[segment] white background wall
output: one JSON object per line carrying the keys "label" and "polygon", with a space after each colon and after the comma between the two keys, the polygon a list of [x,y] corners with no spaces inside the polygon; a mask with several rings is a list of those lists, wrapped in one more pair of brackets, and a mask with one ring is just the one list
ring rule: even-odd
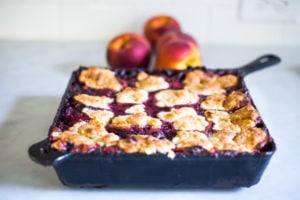
{"label": "white background wall", "polygon": [[[0,0],[0,40],[34,40],[67,41],[93,41],[106,42],[116,35],[128,31],[142,33],[143,24],[149,17],[160,14],[168,14],[173,16],[180,21],[184,30],[194,36],[200,44],[266,45],[300,45],[300,24],[296,19],[288,21],[272,20],[257,20],[241,19],[243,0]],[[288,3],[299,7],[297,0],[289,0]],[[272,2],[272,0],[260,0],[263,1],[268,1]],[[282,0],[284,4],[286,0]]]}

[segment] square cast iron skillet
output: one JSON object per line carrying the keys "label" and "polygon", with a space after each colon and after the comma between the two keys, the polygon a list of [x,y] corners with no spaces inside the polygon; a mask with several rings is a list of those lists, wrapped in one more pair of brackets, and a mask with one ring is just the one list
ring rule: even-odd
{"label": "square cast iron skillet", "polygon": [[[169,187],[193,188],[195,187],[207,187],[211,188],[216,187],[249,187],[257,183],[260,179],[270,159],[276,150],[276,146],[271,136],[268,144],[258,153],[225,153],[217,155],[195,155],[177,156],[172,160],[165,155],[157,154],[152,155],[138,154],[127,154],[123,153],[115,155],[104,155],[100,153],[62,153],[50,148],[50,141],[46,139],[31,146],[28,151],[31,159],[40,164],[46,166],[52,165],[55,169],[58,176],[62,183],[69,186],[79,187]],[[241,83],[246,88],[243,78],[248,74],[279,63],[281,59],[274,55],[265,55],[243,66],[235,69],[222,70],[233,72],[241,77]],[[65,93],[54,121],[58,118],[66,93]]]}

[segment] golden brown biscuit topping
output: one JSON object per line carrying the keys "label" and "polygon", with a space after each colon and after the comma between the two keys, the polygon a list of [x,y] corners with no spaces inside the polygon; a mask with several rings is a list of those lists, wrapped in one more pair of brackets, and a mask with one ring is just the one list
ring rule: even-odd
{"label": "golden brown biscuit topping", "polygon": [[225,110],[224,105],[223,105],[226,98],[226,95],[224,94],[215,94],[217,95],[212,95],[207,97],[205,100],[205,101],[202,102],[200,107],[203,109],[210,110]]}
{"label": "golden brown biscuit topping", "polygon": [[219,76],[215,75],[209,76],[205,74],[202,70],[194,70],[194,71],[187,73],[185,80],[183,82],[185,86],[186,89],[192,92],[193,92],[204,95],[209,95],[220,94],[225,93],[225,89],[231,87],[236,86],[238,83],[238,77],[237,77],[233,75],[227,75]]}
{"label": "golden brown biscuit topping", "polygon": [[241,105],[241,103],[247,99],[247,95],[241,92],[236,91],[232,91],[229,95],[222,94],[218,94],[209,96],[201,103],[201,107],[202,109],[211,110],[230,110],[234,108],[236,108]]}
{"label": "golden brown biscuit topping", "polygon": [[257,118],[259,117],[259,114],[257,110],[251,105],[247,105],[247,106],[241,108],[234,112],[235,113],[230,114],[231,121],[235,124],[239,125],[242,129],[250,127],[254,127],[255,126],[257,122]]}
{"label": "golden brown biscuit topping", "polygon": [[176,105],[181,105],[198,103],[199,97],[197,94],[189,92],[190,91],[184,90],[173,90],[169,89],[167,90],[163,90],[157,93],[156,94],[155,96],[158,101],[157,101],[156,105],[160,107],[172,107]]}
{"label": "golden brown biscuit topping", "polygon": [[51,146],[51,147],[56,149],[61,150],[60,146],[62,141],[71,143],[77,146],[85,145],[86,146],[96,146],[94,145],[108,146],[115,145],[117,141],[117,140],[121,139],[116,134],[107,132],[104,125],[101,123],[95,123],[94,119],[88,122],[84,122],[82,121],[75,124],[67,130],[59,133],[55,132],[54,132],[56,140]]}
{"label": "golden brown biscuit topping", "polygon": [[207,111],[205,112],[205,116],[208,121],[210,121],[214,122],[213,130],[220,130],[237,132],[240,131],[240,127],[232,122],[231,119],[230,114],[224,111],[217,111],[213,110],[211,111]]}
{"label": "golden brown biscuit topping", "polygon": [[217,77],[217,81],[221,88],[225,88],[223,89],[236,86],[238,83],[238,77],[234,75],[230,75],[232,74],[228,75],[224,75],[219,77]]}
{"label": "golden brown biscuit topping", "polygon": [[52,143],[51,147],[56,149],[60,149],[60,145],[61,141],[63,141],[71,143],[75,145],[76,146],[85,145],[89,146],[93,146],[94,144],[93,140],[86,137],[75,132],[67,131],[65,131],[61,133],[56,142]]}
{"label": "golden brown biscuit topping", "polygon": [[205,114],[207,120],[212,121],[215,123],[214,128],[216,130],[227,130],[237,132],[241,130],[249,127],[253,127],[256,125],[259,115],[257,111],[253,106],[249,105],[246,106],[241,108],[230,114],[224,111],[206,111]]}
{"label": "golden brown biscuit topping", "polygon": [[97,145],[109,147],[110,146],[116,145],[120,139],[121,138],[117,135],[113,133],[108,133],[104,135],[95,140],[95,142]]}
{"label": "golden brown biscuit topping", "polygon": [[267,139],[267,135],[264,130],[260,128],[256,128],[250,127],[251,128],[247,128],[238,133],[234,139],[235,143],[241,147],[241,151],[253,152],[253,150],[257,145]]}
{"label": "golden brown biscuit topping", "polygon": [[155,91],[163,89],[167,89],[169,86],[169,85],[162,77],[153,75],[148,75],[148,74],[144,72],[140,72],[137,77],[136,87],[146,90],[152,92],[150,91]]}
{"label": "golden brown biscuit topping", "polygon": [[209,140],[217,150],[229,150],[240,151],[240,147],[235,143],[234,138],[235,137],[237,133],[235,132],[221,130],[214,132],[209,138]]}
{"label": "golden brown biscuit topping", "polygon": [[125,113],[129,114],[144,113],[145,111],[145,106],[142,104],[136,104],[138,105],[134,105],[130,107],[125,110]]}
{"label": "golden brown biscuit topping", "polygon": [[79,102],[87,106],[95,107],[96,108],[109,109],[109,104],[113,102],[113,99],[110,98],[105,96],[93,96],[85,94],[80,94],[75,96],[74,95],[74,99]]}
{"label": "golden brown biscuit topping", "polygon": [[249,100],[248,96],[244,93],[238,91],[234,91],[232,92],[228,95],[226,97],[223,103],[223,106],[225,110],[230,110],[236,108],[241,105],[244,101]]}
{"label": "golden brown biscuit topping", "polygon": [[79,81],[83,83],[88,87],[94,88],[97,89],[110,89],[116,91],[117,91],[121,90],[122,86],[114,75],[114,74],[111,70],[105,69],[98,67],[88,67],[90,68],[84,70],[80,73],[79,80]]}
{"label": "golden brown biscuit topping", "polygon": [[176,147],[180,148],[196,146],[200,146],[208,150],[210,150],[214,147],[208,139],[206,135],[198,131],[178,131],[177,134],[177,136],[172,139],[172,141],[176,146]]}
{"label": "golden brown biscuit topping", "polygon": [[204,131],[207,125],[209,124],[203,116],[198,116],[188,115],[190,116],[185,116],[178,119],[174,121],[173,125],[176,130],[189,130]]}
{"label": "golden brown biscuit topping", "polygon": [[86,114],[90,117],[90,118],[95,120],[104,125],[106,125],[114,115],[114,113],[110,111],[106,110],[94,110],[87,108],[85,108],[81,111]]}
{"label": "golden brown biscuit topping", "polygon": [[100,125],[101,126],[96,126],[92,124],[91,124],[88,123],[83,125],[78,128],[78,132],[79,134],[87,137],[87,138],[94,139],[101,137],[107,134],[108,133],[105,128],[104,126]]}
{"label": "golden brown biscuit topping", "polygon": [[142,103],[148,99],[148,93],[147,91],[142,89],[136,88],[127,87],[122,91],[118,93],[117,94],[117,102],[120,103],[131,103],[135,104]]}
{"label": "golden brown biscuit topping", "polygon": [[267,139],[267,135],[265,131],[260,128],[256,128],[251,127],[244,129],[239,132],[234,132],[221,130],[214,133],[212,135],[209,139],[216,149],[221,150],[228,150],[244,152],[253,152],[257,145],[266,140]]}
{"label": "golden brown biscuit topping", "polygon": [[175,109],[170,110],[172,111],[166,112],[159,112],[157,116],[162,120],[170,122],[174,122],[176,120],[182,118],[180,117],[191,116],[197,116],[197,112],[192,108],[188,107],[181,107],[183,108]]}
{"label": "golden brown biscuit topping", "polygon": [[129,153],[144,153],[148,155],[153,154],[158,152],[164,154],[168,153],[170,157],[173,157],[174,153],[173,154],[172,150],[175,146],[172,142],[166,139],[159,139],[155,137],[147,135],[132,135],[128,138],[119,140],[118,145],[124,152]]}
{"label": "golden brown biscuit topping", "polygon": [[161,122],[159,119],[148,116],[144,113],[135,113],[137,114],[129,115],[124,115],[113,118],[111,125],[120,128],[129,128],[132,126],[137,126],[141,127],[150,126],[154,128],[160,128],[162,123]]}

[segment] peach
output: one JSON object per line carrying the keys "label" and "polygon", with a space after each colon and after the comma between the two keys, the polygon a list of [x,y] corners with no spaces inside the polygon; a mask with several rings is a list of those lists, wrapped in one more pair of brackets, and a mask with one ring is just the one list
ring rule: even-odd
{"label": "peach", "polygon": [[195,67],[199,66],[203,66],[202,60],[200,56],[200,52],[197,46],[193,43],[183,39],[178,39],[176,40],[167,42],[161,45],[159,49],[157,50],[156,55],[156,59],[155,68],[158,69],[175,69],[180,70],[185,69],[189,66]]}
{"label": "peach", "polygon": [[151,52],[151,46],[147,39],[140,35],[133,33],[126,33],[119,35],[112,39],[107,46],[107,50],[106,57],[109,64],[112,68],[147,68],[149,64],[150,60]]}
{"label": "peach", "polygon": [[152,46],[152,48],[155,48],[156,44],[156,43],[160,37],[164,34],[169,31],[181,31],[181,28],[179,23],[177,20],[170,16],[160,15],[161,16],[156,16],[149,19],[146,23],[144,27],[144,34],[146,37],[150,42]]}
{"label": "peach", "polygon": [[161,36],[157,42],[156,47],[156,51],[165,43],[167,43],[175,40],[182,39],[188,42],[194,43],[197,47],[198,46],[196,41],[192,36],[182,32],[176,31],[170,31]]}

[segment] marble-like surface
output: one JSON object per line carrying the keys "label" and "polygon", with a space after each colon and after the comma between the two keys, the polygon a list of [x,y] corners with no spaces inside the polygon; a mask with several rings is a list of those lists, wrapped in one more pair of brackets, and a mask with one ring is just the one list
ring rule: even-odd
{"label": "marble-like surface", "polygon": [[299,48],[281,47],[219,46],[203,46],[202,51],[206,65],[210,67],[232,67],[241,65],[264,53],[276,53],[282,57],[283,62],[278,66],[249,75],[246,79],[247,84],[261,114],[277,144],[278,149],[258,184],[250,188],[234,189],[136,189],[132,188],[112,189],[76,189],[63,186],[58,179],[53,168],[40,166],[30,160],[27,153],[28,147],[33,143],[45,138],[50,124],[53,118],[72,70],[76,69],[78,65],[106,65],[105,58],[105,44],[85,43],[6,42],[2,41],[0,45],[0,85],[1,89],[0,110],[0,199],[67,199],[155,199],[159,198],[178,199],[258,199],[300,199],[298,190],[299,186],[300,172],[299,168],[300,160],[300,150],[299,146],[300,130],[300,63]]}

